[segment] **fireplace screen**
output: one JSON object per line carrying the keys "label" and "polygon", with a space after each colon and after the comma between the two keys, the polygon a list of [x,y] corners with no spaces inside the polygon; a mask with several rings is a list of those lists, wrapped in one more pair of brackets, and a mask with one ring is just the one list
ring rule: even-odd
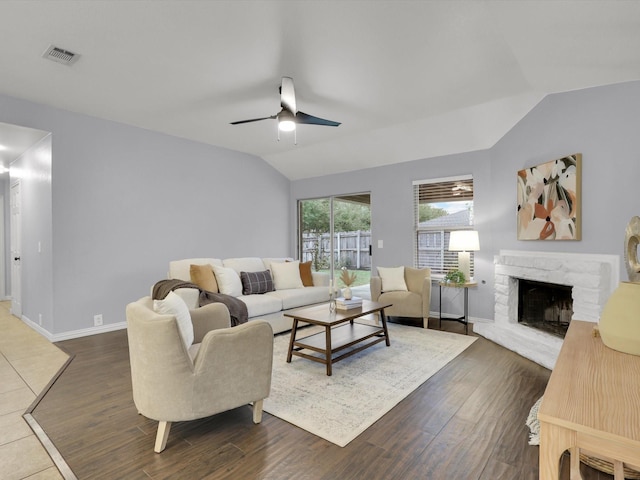
{"label": "fireplace screen", "polygon": [[564,338],[573,314],[572,303],[572,287],[541,282],[519,279],[518,284],[518,322],[524,325],[544,331]]}

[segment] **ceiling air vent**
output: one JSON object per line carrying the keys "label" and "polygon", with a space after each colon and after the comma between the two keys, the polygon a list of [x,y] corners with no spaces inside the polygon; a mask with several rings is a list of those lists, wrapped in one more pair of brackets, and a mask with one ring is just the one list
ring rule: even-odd
{"label": "ceiling air vent", "polygon": [[60,63],[67,65],[71,65],[77,60],[80,55],[58,47],[51,45],[45,50],[41,57],[51,60],[55,62]]}

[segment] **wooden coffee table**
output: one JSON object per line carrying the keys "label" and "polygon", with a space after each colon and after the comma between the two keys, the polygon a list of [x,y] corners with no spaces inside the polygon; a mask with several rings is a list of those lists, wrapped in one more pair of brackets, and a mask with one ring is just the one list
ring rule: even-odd
{"label": "wooden coffee table", "polygon": [[[329,309],[329,303],[290,311],[283,315],[293,318],[293,322],[287,358],[289,364],[293,355],[299,356],[326,365],[327,376],[332,376],[332,364],[380,342],[385,341],[387,346],[391,346],[389,337],[384,309],[392,305],[363,300],[363,307],[346,310],[337,310],[332,313]],[[324,326],[326,331],[298,339],[296,337],[298,330],[299,322]],[[381,326],[367,325],[353,321],[358,318],[375,313],[380,313]],[[310,353],[305,353],[301,350],[310,350],[322,355],[314,355]],[[344,353],[334,356],[345,349]],[[367,343],[359,345],[362,341]]]}

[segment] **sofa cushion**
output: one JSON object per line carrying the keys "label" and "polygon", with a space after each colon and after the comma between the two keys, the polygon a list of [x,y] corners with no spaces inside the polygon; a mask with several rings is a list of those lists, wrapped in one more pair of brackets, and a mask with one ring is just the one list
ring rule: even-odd
{"label": "sofa cushion", "polygon": [[292,261],[294,262],[276,263],[271,263],[271,269],[273,274],[275,289],[278,290],[298,288],[304,288],[300,275],[299,261]]}
{"label": "sofa cushion", "polygon": [[271,270],[272,272],[271,265],[273,263],[281,263],[293,261],[293,258],[287,257],[283,257],[277,258],[273,257],[267,257],[269,258],[264,258],[262,259],[266,269]]}
{"label": "sofa cushion", "polygon": [[240,296],[242,293],[242,284],[239,276],[234,269],[215,265],[213,267],[220,293],[236,297]]}
{"label": "sofa cushion", "polygon": [[263,294],[274,290],[274,286],[270,271],[268,270],[258,272],[249,272],[241,271],[240,276],[243,288],[242,291],[242,295]]}
{"label": "sofa cushion", "polygon": [[217,293],[219,291],[216,279],[211,265],[192,265],[190,267],[190,276],[191,282],[197,285],[204,290]]}
{"label": "sofa cushion", "polygon": [[278,298],[281,300],[283,309],[290,309],[309,305],[329,301],[329,289],[323,286],[321,287],[308,287],[291,289],[279,290],[267,293],[263,296]]}
{"label": "sofa cushion", "polygon": [[404,276],[404,265],[399,267],[377,267],[382,283],[382,292],[395,291],[407,291],[407,287]]}
{"label": "sofa cushion", "polygon": [[193,344],[194,338],[194,331],[189,310],[185,302],[175,293],[172,291],[162,300],[153,300],[153,309],[156,313],[166,315],[171,315],[175,316],[180,334],[187,350]]}
{"label": "sofa cushion", "polygon": [[271,296],[269,295],[274,292],[270,292],[263,295],[249,295],[237,297],[246,304],[249,318],[253,318],[259,316],[279,312],[282,310],[282,300],[276,297]]}
{"label": "sofa cushion", "polygon": [[255,257],[240,257],[238,258],[229,258],[223,260],[223,266],[230,268],[236,271],[239,275],[241,271],[250,272],[257,272],[267,270],[261,258]]}
{"label": "sofa cushion", "polygon": [[311,261],[306,262],[302,262],[299,264],[301,281],[305,287],[314,286],[312,273],[311,268]]}
{"label": "sofa cushion", "polygon": [[424,280],[426,277],[430,277],[430,268],[417,269],[409,267],[405,267],[405,279],[407,287],[409,291],[417,293],[421,293],[422,291]]}
{"label": "sofa cushion", "polygon": [[192,258],[188,259],[170,261],[169,266],[168,278],[173,279],[178,279],[190,282],[190,265],[217,265],[222,266],[222,260],[213,258]]}
{"label": "sofa cushion", "polygon": [[383,303],[392,303],[391,307],[385,308],[385,313],[387,316],[410,317],[414,317],[418,318],[422,317],[423,305],[423,299],[421,295],[410,291],[392,291],[390,292],[382,293],[378,299],[378,302]]}

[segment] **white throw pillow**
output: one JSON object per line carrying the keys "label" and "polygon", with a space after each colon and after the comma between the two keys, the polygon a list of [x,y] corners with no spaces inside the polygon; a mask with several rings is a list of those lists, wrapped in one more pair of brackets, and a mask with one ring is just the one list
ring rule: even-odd
{"label": "white throw pillow", "polygon": [[262,260],[266,268],[267,269],[271,271],[271,264],[273,263],[277,263],[290,262],[294,260],[293,258],[286,257],[272,258],[274,257],[269,257],[267,258],[262,258]]}
{"label": "white throw pillow", "polygon": [[178,324],[179,331],[186,348],[188,349],[193,344],[194,338],[194,331],[188,307],[182,298],[171,290],[164,300],[154,300],[153,304],[153,308],[156,313],[175,316]]}
{"label": "white throw pillow", "polygon": [[404,276],[404,266],[399,267],[377,267],[378,273],[381,279],[382,287],[382,292],[397,291],[408,291]]}
{"label": "white throw pillow", "polygon": [[237,297],[242,295],[242,285],[240,277],[236,271],[232,268],[230,268],[213,265],[214,272],[220,293],[232,296]]}
{"label": "white throw pillow", "polygon": [[300,274],[299,261],[278,263],[274,262],[270,264],[273,276],[275,289],[278,290],[299,288],[303,288],[304,286],[302,282]]}

